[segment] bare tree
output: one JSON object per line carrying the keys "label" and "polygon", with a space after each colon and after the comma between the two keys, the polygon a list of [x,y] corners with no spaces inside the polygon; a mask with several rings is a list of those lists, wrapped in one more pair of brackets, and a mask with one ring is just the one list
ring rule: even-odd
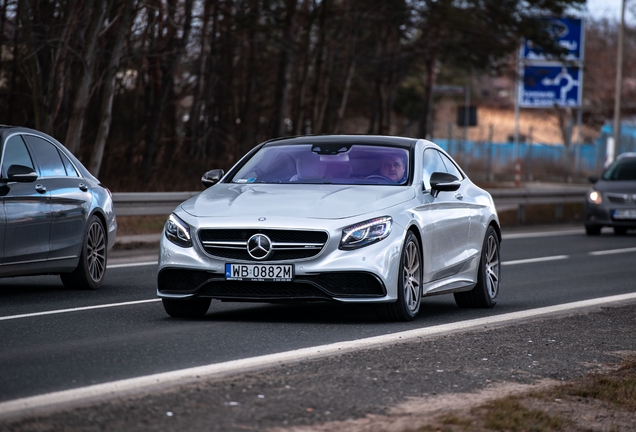
{"label": "bare tree", "polygon": [[118,20],[114,43],[104,79],[104,87],[102,93],[102,100],[100,110],[100,120],[96,139],[93,148],[89,165],[89,169],[93,175],[98,176],[101,168],[104,151],[110,130],[112,119],[112,108],[115,91],[116,78],[124,48],[125,37],[129,31],[134,14],[135,2],[131,0],[123,0],[119,2],[119,11],[116,19]]}
{"label": "bare tree", "polygon": [[65,140],[66,147],[74,154],[78,154],[80,146],[86,110],[89,103],[90,95],[90,90],[93,82],[95,61],[97,54],[97,42],[99,34],[103,27],[107,9],[111,2],[102,1],[98,0],[93,11],[94,0],[88,0],[86,7],[89,11],[92,10],[90,25],[88,29],[87,37],[82,58],[82,71],[79,85],[76,91]]}

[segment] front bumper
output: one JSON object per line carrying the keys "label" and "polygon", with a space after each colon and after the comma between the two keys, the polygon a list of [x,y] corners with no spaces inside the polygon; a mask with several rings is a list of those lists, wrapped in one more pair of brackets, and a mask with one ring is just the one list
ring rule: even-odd
{"label": "front bumper", "polygon": [[[397,278],[402,244],[405,233],[401,227],[394,223],[391,233],[388,237],[376,243],[359,249],[346,251],[338,249],[342,227],[324,228],[330,236],[323,249],[317,256],[302,260],[275,261],[276,264],[294,264],[294,279],[290,282],[240,281],[225,279],[225,263],[245,263],[244,261],[212,257],[206,253],[198,239],[198,233],[193,234],[193,247],[183,248],[162,237],[160,247],[157,295],[162,298],[209,298],[230,301],[280,302],[289,301],[297,302],[328,301],[375,303],[382,302],[394,302],[397,298]],[[303,229],[285,224],[290,229]],[[262,264],[274,264],[267,261]]]}
{"label": "front bumper", "polygon": [[620,227],[627,228],[636,227],[636,219],[616,219],[612,217],[613,211],[622,208],[634,208],[632,207],[616,206],[611,207],[604,204],[598,205],[586,201],[584,208],[584,222],[586,226],[595,226],[600,227],[604,226],[611,227]]}

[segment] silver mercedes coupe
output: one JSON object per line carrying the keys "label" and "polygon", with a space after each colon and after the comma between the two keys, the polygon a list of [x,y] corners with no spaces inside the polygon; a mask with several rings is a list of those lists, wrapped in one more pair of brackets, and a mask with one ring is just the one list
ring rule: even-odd
{"label": "silver mercedes coupe", "polygon": [[409,321],[417,317],[423,296],[452,293],[459,307],[492,308],[498,300],[500,267],[499,253],[501,238],[498,217],[491,196],[473,183],[446,152],[430,141],[390,136],[307,136],[270,140],[255,147],[225,174],[222,170],[210,170],[201,178],[206,190],[178,206],[166,222],[159,252],[158,294],[167,313],[173,317],[200,317],[207,313],[211,300],[257,302],[310,302],[323,301],[373,304],[384,320]]}

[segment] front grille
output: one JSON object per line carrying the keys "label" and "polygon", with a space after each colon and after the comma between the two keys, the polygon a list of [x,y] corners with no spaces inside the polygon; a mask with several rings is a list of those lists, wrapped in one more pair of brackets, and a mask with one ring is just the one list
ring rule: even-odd
{"label": "front grille", "polygon": [[221,274],[198,270],[176,269],[164,269],[158,274],[158,290],[163,293],[195,293],[201,296],[223,299],[252,300],[279,299],[283,300],[306,299],[330,299],[334,297],[352,297],[356,298],[375,297],[382,297],[386,295],[385,287],[377,277],[370,273],[358,272],[338,272],[299,276],[291,282],[227,281]]}
{"label": "front grille", "polygon": [[[198,235],[202,246],[206,253],[217,258],[239,261],[265,262],[307,259],[317,256],[322,250],[328,239],[328,234],[323,231],[261,229],[201,229]],[[273,251],[265,260],[258,260],[250,256],[247,250],[247,243],[250,237],[258,233],[266,235],[271,241]]]}
{"label": "front grille", "polygon": [[318,288],[307,283],[297,282],[263,282],[241,281],[216,281],[206,284],[198,293],[199,295],[222,299],[269,300],[273,299],[284,300],[295,300],[302,299],[304,300],[317,299],[327,300],[331,298]]}
{"label": "front grille", "polygon": [[333,273],[323,273],[316,276],[304,276],[303,278],[317,284],[335,297],[347,297],[351,296],[358,297],[362,296],[375,297],[381,297],[386,295],[386,291],[381,281],[375,276],[369,273],[357,272],[335,272]]}
{"label": "front grille", "polygon": [[608,192],[607,197],[610,202],[619,204],[636,205],[636,194],[615,194],[609,193]]}
{"label": "front grille", "polygon": [[158,276],[158,288],[160,292],[173,293],[181,293],[192,292],[211,278],[219,275],[205,271],[180,269],[163,269]]}

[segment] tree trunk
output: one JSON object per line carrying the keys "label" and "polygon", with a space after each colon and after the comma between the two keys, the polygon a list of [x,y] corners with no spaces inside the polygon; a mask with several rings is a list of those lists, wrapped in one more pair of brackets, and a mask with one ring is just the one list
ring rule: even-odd
{"label": "tree trunk", "polygon": [[282,37],[283,49],[282,47],[279,64],[275,100],[275,107],[276,111],[272,121],[271,137],[277,137],[286,134],[285,119],[287,112],[288,100],[288,96],[290,88],[290,69],[292,54],[292,36],[293,22],[297,4],[297,0],[286,0],[286,11],[284,27]]}
{"label": "tree trunk", "polygon": [[422,105],[419,126],[419,137],[426,139],[429,133],[432,133],[432,103],[433,97],[434,77],[435,58],[430,58],[425,65],[427,75],[424,88],[424,94],[422,100]]}
{"label": "tree trunk", "polygon": [[91,22],[88,31],[86,44],[83,56],[83,73],[76,93],[66,134],[65,140],[65,144],[69,151],[78,156],[79,152],[84,121],[90,98],[90,89],[93,81],[94,69],[94,65],[97,54],[97,43],[98,37],[103,25],[107,10],[107,6],[110,6],[110,2],[102,1],[98,0],[96,8],[92,11]]}
{"label": "tree trunk", "polygon": [[124,43],[126,35],[130,29],[132,21],[135,2],[131,0],[123,0],[121,6],[120,19],[115,37],[115,41],[107,69],[104,81],[104,88],[102,94],[102,102],[100,110],[100,120],[96,140],[93,149],[89,165],[89,170],[93,175],[98,176],[100,171],[105,147],[109,134],[112,118],[112,107],[115,90],[116,76],[120,63],[123,52]]}
{"label": "tree trunk", "polygon": [[182,34],[174,50],[169,58],[168,65],[161,77],[161,86],[157,102],[152,110],[149,122],[147,125],[147,136],[146,149],[144,159],[144,172],[148,177],[155,163],[157,154],[161,119],[174,83],[174,76],[188,41],[191,28],[192,16],[193,0],[185,0],[185,17]]}

